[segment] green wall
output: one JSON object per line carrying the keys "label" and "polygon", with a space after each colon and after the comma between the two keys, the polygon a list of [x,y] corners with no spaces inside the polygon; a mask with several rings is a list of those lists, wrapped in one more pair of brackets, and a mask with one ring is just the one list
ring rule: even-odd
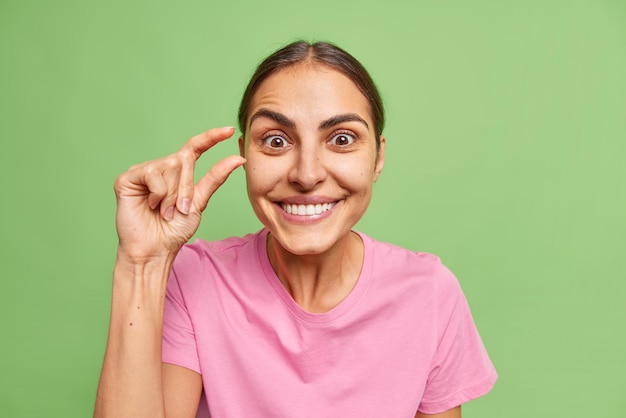
{"label": "green wall", "polygon": [[[379,239],[440,255],[457,275],[469,299],[478,327],[501,377],[491,394],[466,406],[464,417],[624,417],[626,380],[626,5],[623,1],[388,0],[384,1],[179,1],[3,1],[0,5],[0,194],[1,285],[0,296],[0,415],[4,417],[87,417],[91,412],[107,331],[111,273],[116,249],[113,180],[127,166],[173,152],[189,137],[211,127],[235,124],[237,105],[248,77],[262,57],[294,38],[335,41],[364,62],[382,90],[388,112],[386,165],[369,212],[357,228]],[[198,235],[208,239],[243,234],[260,228],[247,202],[240,169],[213,198]],[[235,140],[221,144],[201,161],[199,173],[226,154],[238,152]]]}

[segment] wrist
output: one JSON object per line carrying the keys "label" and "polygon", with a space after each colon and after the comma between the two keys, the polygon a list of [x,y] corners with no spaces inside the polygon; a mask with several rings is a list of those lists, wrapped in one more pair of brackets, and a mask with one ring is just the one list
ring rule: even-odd
{"label": "wrist", "polygon": [[169,276],[172,266],[178,252],[169,252],[161,254],[155,254],[148,256],[142,256],[126,251],[120,247],[117,252],[117,257],[114,272],[114,279],[120,279],[124,281],[141,279],[140,280],[153,282],[155,281],[165,283]]}
{"label": "wrist", "polygon": [[176,257],[180,249],[160,249],[157,251],[152,251],[140,250],[130,245],[126,245],[120,242],[117,249],[117,254],[116,263],[128,266],[153,266],[165,264],[171,264]]}

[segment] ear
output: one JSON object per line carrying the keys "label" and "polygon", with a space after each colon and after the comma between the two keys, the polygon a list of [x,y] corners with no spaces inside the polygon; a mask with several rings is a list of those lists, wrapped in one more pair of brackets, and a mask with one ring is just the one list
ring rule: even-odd
{"label": "ear", "polygon": [[385,137],[381,134],[376,158],[374,176],[373,181],[376,182],[378,178],[381,173],[384,166],[384,162],[386,142]]}
{"label": "ear", "polygon": [[239,137],[238,141],[240,156],[244,158],[245,158],[245,147],[243,135]]}

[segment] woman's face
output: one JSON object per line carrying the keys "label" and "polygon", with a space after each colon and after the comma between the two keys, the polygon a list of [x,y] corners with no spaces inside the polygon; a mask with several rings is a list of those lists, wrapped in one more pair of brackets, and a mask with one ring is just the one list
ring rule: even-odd
{"label": "woman's face", "polygon": [[377,151],[375,132],[369,105],[365,97],[348,77],[333,69],[317,64],[303,63],[280,71],[267,78],[261,85],[251,100],[245,140],[240,139],[240,150],[247,159],[245,167],[249,199],[257,216],[283,248],[292,253],[299,255],[324,253],[347,238],[351,229],[363,215],[371,199],[373,184],[383,168],[385,143],[382,137]]}

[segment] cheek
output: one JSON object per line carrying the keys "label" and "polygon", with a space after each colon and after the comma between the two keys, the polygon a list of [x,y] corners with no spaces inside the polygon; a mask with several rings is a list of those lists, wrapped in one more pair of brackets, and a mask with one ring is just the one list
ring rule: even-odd
{"label": "cheek", "polygon": [[365,190],[372,186],[374,173],[373,167],[368,162],[358,161],[342,161],[344,162],[334,165],[334,171],[336,179],[345,187],[361,193],[365,193]]}
{"label": "cheek", "polygon": [[268,191],[273,187],[280,177],[278,171],[275,166],[262,159],[248,158],[246,165],[246,180],[249,193],[256,194]]}

